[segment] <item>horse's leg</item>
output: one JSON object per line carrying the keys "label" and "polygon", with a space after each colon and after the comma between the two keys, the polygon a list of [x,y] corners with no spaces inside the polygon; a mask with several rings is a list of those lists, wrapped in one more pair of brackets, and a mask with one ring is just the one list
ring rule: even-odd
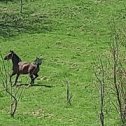
{"label": "horse's leg", "polygon": [[10,76],[10,82],[12,85],[12,79],[11,81],[12,75],[13,77],[16,73],[13,72]]}
{"label": "horse's leg", "polygon": [[[33,85],[36,78],[38,77],[38,74],[34,74],[33,78],[34,77],[33,79]],[[34,76],[35,76],[35,77]]]}
{"label": "horse's leg", "polygon": [[30,74],[31,82],[30,83],[31,85],[34,84],[34,79],[33,74]]}
{"label": "horse's leg", "polygon": [[20,74],[17,74],[14,85],[13,86],[17,85],[16,84]]}

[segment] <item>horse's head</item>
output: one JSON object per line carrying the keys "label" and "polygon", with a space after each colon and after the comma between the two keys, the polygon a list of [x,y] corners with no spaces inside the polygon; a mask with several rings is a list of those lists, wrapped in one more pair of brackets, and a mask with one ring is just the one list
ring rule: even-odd
{"label": "horse's head", "polygon": [[39,65],[43,64],[42,63],[42,58],[35,57],[37,58],[34,60],[34,64]]}
{"label": "horse's head", "polygon": [[10,51],[4,58],[4,60],[8,60],[12,59],[13,55],[14,55],[14,51],[10,50]]}

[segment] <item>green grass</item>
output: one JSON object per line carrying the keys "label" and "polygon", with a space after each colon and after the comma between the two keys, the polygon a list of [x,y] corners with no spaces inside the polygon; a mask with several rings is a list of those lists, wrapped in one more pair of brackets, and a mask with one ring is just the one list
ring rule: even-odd
{"label": "green grass", "polygon": [[[126,21],[120,17],[125,15],[125,0],[119,1],[121,0],[88,0],[90,1],[84,0],[37,0],[33,2],[25,2],[23,12],[24,18],[21,20],[24,24],[24,28],[28,26],[28,29],[16,31],[16,26],[10,30],[9,34],[13,32],[13,36],[10,37],[1,35],[0,38],[0,50],[4,56],[10,49],[15,51],[22,59],[24,61],[28,61],[30,62],[34,60],[36,56],[42,56],[44,60],[39,73],[39,77],[36,81],[36,84],[51,86],[53,86],[50,88],[42,86],[35,86],[28,88],[24,87],[26,86],[19,87],[24,89],[22,97],[19,102],[15,118],[13,120],[9,114],[9,98],[5,92],[0,91],[0,125],[3,126],[73,126],[99,126],[99,97],[98,90],[95,86],[94,81],[95,80],[93,72],[93,68],[92,63],[97,60],[100,54],[103,54],[109,51],[109,47],[108,45],[111,41],[111,31],[110,26],[114,17],[119,27],[122,27],[120,23]],[[18,3],[13,3],[5,4],[0,2],[0,9],[2,14],[8,13],[11,15],[18,15],[19,9]],[[114,108],[111,109],[106,116],[106,126],[119,126],[119,120],[118,115]],[[72,94],[72,106],[67,105],[66,96],[66,80],[69,80],[70,84],[70,90]],[[18,79],[24,84],[30,81],[27,76],[22,76]],[[41,15],[46,17],[44,23],[42,18],[39,23],[35,19],[40,19]],[[13,21],[9,20],[9,24],[13,24]],[[45,27],[51,29],[49,30],[43,30]],[[11,71],[11,63],[8,62],[10,69]],[[2,84],[1,84],[0,88],[3,89]],[[43,25],[44,27],[38,27]],[[16,90],[16,87],[13,88]]]}

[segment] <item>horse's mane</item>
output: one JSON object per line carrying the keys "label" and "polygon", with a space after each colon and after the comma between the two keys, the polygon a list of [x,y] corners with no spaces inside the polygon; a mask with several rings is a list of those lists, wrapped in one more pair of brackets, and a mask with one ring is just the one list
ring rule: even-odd
{"label": "horse's mane", "polygon": [[14,59],[16,63],[21,62],[22,61],[20,57],[15,53],[13,53],[13,61]]}

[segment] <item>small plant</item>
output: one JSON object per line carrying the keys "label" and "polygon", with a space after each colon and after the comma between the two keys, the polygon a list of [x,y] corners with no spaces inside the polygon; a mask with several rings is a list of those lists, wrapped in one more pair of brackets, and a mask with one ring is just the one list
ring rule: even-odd
{"label": "small plant", "polygon": [[72,95],[70,93],[70,85],[69,81],[66,81],[66,94],[67,102],[70,106],[71,105]]}

